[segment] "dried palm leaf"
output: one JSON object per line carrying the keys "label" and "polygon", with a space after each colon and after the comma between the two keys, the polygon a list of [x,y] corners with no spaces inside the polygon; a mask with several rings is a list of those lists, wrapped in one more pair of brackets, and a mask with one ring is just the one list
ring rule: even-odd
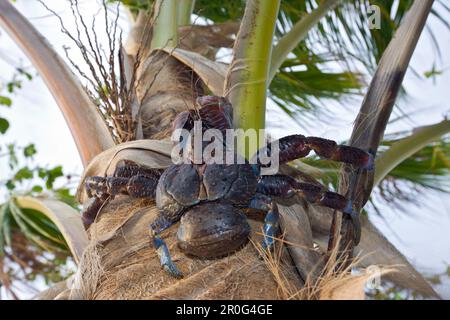
{"label": "dried palm leaf", "polygon": [[76,262],[79,263],[86,247],[88,243],[88,239],[81,220],[81,217],[77,210],[60,201],[51,199],[35,198],[27,196],[20,196],[16,198],[17,205],[21,208],[33,209],[42,213],[52,221],[57,227],[63,236]]}

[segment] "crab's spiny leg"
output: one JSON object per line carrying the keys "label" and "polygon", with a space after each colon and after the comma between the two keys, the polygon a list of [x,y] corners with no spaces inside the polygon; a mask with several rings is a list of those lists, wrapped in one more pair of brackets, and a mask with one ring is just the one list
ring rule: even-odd
{"label": "crab's spiny leg", "polygon": [[275,238],[279,232],[279,215],[278,208],[276,204],[269,196],[261,194],[256,194],[249,204],[249,208],[254,209],[261,210],[267,212],[266,216],[265,216],[263,229],[264,235],[262,246],[263,248],[268,250],[272,250],[275,242]]}
{"label": "crab's spiny leg", "polygon": [[113,175],[115,177],[127,178],[131,178],[134,176],[139,175],[158,178],[162,175],[162,169],[149,168],[138,164],[132,161],[128,160],[122,160],[117,165]]}
{"label": "crab's spiny leg", "polygon": [[314,150],[317,155],[324,158],[353,165],[358,168],[373,170],[374,168],[374,158],[372,154],[361,149],[354,147],[343,145],[339,145],[334,141],[326,139],[315,137],[307,137],[307,144],[310,148]]}
{"label": "crab's spiny leg", "polygon": [[344,214],[348,214],[351,218],[355,227],[355,240],[358,244],[361,232],[360,227],[359,215],[353,208],[351,201],[350,201],[340,194],[328,191],[316,185],[299,182],[289,176],[281,175],[273,175],[271,176],[262,176],[258,184],[257,191],[259,193],[273,197],[288,198],[296,194],[300,196],[308,202],[334,209],[341,210]]}
{"label": "crab's spiny leg", "polygon": [[310,152],[312,150],[321,157],[332,160],[347,163],[363,169],[373,170],[374,162],[373,156],[369,153],[357,148],[343,145],[339,145],[334,141],[316,137],[306,137],[302,135],[289,135],[269,144],[258,151],[258,157],[266,155],[270,157],[275,149],[274,147],[276,143],[278,143],[279,149],[279,163],[282,164],[299,158],[306,157]]}
{"label": "crab's spiny leg", "polygon": [[104,205],[106,201],[121,193],[129,195],[136,198],[154,198],[154,193],[161,173],[161,169],[154,169],[145,167],[128,160],[121,160],[118,164],[112,177],[91,176],[86,178],[85,182],[85,186],[88,197],[91,198],[89,203],[83,211],[82,218],[86,229],[92,224],[96,217],[100,208]]}
{"label": "crab's spiny leg", "polygon": [[86,231],[89,227],[95,220],[101,208],[105,203],[108,197],[106,195],[102,197],[94,197],[89,199],[86,207],[82,211],[82,221]]}
{"label": "crab's spiny leg", "polygon": [[170,221],[163,217],[164,216],[159,216],[150,226],[149,233],[151,240],[152,244],[156,250],[159,257],[161,266],[171,275],[176,278],[182,278],[183,276],[182,272],[176,267],[171,258],[170,253],[166,244],[158,235],[159,234],[171,226],[176,221]]}
{"label": "crab's spiny leg", "polygon": [[97,177],[99,176],[89,177],[86,180],[86,188],[90,196],[94,196],[100,198],[106,195],[113,197],[119,194],[123,194],[128,195],[134,198],[154,198],[156,188],[159,178],[155,176],[135,175],[130,178],[120,177]]}
{"label": "crab's spiny leg", "polygon": [[158,178],[140,175],[136,175],[131,178],[126,186],[127,194],[135,198],[155,198],[155,192],[158,182]]}

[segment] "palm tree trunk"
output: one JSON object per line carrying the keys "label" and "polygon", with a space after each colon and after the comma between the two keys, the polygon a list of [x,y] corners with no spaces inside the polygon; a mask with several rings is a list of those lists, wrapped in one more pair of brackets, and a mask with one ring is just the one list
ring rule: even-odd
{"label": "palm tree trunk", "polygon": [[[176,232],[178,224],[168,230],[164,235],[175,262],[186,275],[185,279],[179,280],[170,277],[161,267],[155,251],[150,244],[147,227],[158,212],[153,202],[136,200],[124,197],[112,201],[102,209],[100,217],[88,230],[90,244],[84,255],[80,269],[87,271],[80,277],[78,290],[72,290],[71,299],[157,299],[164,298],[177,299],[286,299],[300,288],[302,284],[295,271],[288,263],[290,257],[283,251],[282,261],[277,262],[273,271],[268,269],[265,263],[259,257],[258,252],[253,243],[248,244],[236,254],[226,258],[208,261],[188,258],[176,246]],[[168,49],[151,51],[143,58],[138,71],[138,82],[136,92],[145,138],[163,140],[168,139],[173,118],[181,111],[194,107],[195,98],[204,93],[207,88],[201,80],[200,76],[167,52],[172,52]],[[128,54],[135,57],[137,51],[133,43],[138,43],[145,31],[143,15],[137,18],[138,22],[130,33],[134,39],[128,39]],[[88,175],[108,171],[103,167],[97,167],[111,162],[97,157],[86,170]],[[158,157],[157,164],[170,164],[170,157],[163,158],[160,151],[150,156]],[[133,154],[124,150],[110,154],[133,159]],[[251,221],[254,232],[260,230],[262,226],[261,221]],[[286,279],[277,266],[290,270]],[[260,235],[254,234],[252,238],[255,243],[260,243],[262,239]],[[98,260],[100,256],[102,270],[97,270],[100,264],[90,263]],[[151,146],[152,141],[147,140],[146,145]],[[280,273],[277,279],[273,272]],[[192,44],[184,42],[184,47]],[[140,142],[131,142],[137,146]],[[145,164],[152,163],[146,159]]]}
{"label": "palm tree trunk", "polygon": [[[370,85],[356,120],[349,144],[370,152],[375,156],[383,136],[409,64],[433,4],[434,0],[414,1],[396,34],[385,51]],[[360,211],[368,200],[373,187],[374,171],[362,170],[355,171],[349,166],[344,166],[340,175],[339,191],[353,201],[356,210]],[[334,216],[333,224],[330,231],[332,235],[329,245],[329,249],[339,245],[344,254],[351,257],[354,246],[354,229],[350,218],[342,216],[338,211]],[[342,241],[338,242],[342,233]]]}

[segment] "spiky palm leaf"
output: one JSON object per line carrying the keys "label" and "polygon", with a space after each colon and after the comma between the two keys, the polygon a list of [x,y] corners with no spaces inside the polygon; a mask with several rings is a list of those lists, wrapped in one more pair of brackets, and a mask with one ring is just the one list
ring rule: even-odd
{"label": "spiky palm leaf", "polygon": [[[270,87],[271,96],[284,111],[293,117],[303,110],[302,116],[309,117],[311,111],[316,116],[325,114],[321,99],[331,99],[341,101],[345,95],[358,93],[362,85],[360,71],[365,74],[374,72],[376,66],[398,27],[402,21],[405,14],[412,5],[412,0],[399,1],[383,0],[344,0],[323,18],[317,26],[310,31],[305,39],[301,41],[282,66],[281,71],[275,78]],[[325,1],[311,0],[283,0],[280,6],[280,11],[275,35],[278,40],[289,31],[294,24],[313,11]],[[214,22],[222,22],[241,19],[246,1],[233,1],[225,2],[218,0],[209,1],[203,0],[196,0],[195,13]],[[437,1],[432,14],[450,29],[446,18],[450,8],[442,1]],[[379,6],[381,15],[380,29],[369,29],[370,7],[371,5]],[[437,54],[439,54],[439,46],[431,29],[427,29],[430,35]],[[356,64],[365,66],[363,70],[355,71],[362,68],[357,68]],[[319,78],[321,83],[316,83]]]}

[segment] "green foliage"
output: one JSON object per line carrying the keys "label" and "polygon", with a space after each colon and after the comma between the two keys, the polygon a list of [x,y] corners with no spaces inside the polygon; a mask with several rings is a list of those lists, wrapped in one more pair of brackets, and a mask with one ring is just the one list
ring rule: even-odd
{"label": "green foliage", "polygon": [[151,6],[152,0],[119,0],[121,1],[115,0],[109,0],[106,2],[113,3],[120,2],[127,7],[134,13],[137,13],[138,10],[148,10]]}
{"label": "green foliage", "polygon": [[[63,238],[56,225],[40,212],[32,209],[27,209],[18,207],[13,196],[6,202],[0,205],[0,260],[3,266],[0,271],[3,279],[8,278],[8,282],[16,281],[33,281],[39,277],[43,279],[47,285],[63,280],[70,272],[67,262],[71,260],[68,247]],[[6,289],[12,292],[12,288],[8,287]]]}
{"label": "green foliage", "polygon": [[8,97],[4,96],[0,96],[0,105],[4,105],[5,106],[10,107],[12,103],[12,100]]}
{"label": "green foliage", "polygon": [[[14,144],[7,144],[7,152],[3,155],[7,161],[11,170],[8,177],[5,182],[5,186],[10,194],[18,193],[36,196],[45,191],[49,192],[49,195],[59,199],[68,204],[76,208],[77,204],[74,197],[72,189],[64,186],[55,188],[55,182],[59,179],[66,178],[69,183],[72,176],[65,176],[62,166],[47,167],[37,166],[33,166],[31,161],[33,157],[37,152],[34,144],[30,144],[25,147],[19,147]],[[22,158],[27,163],[23,165],[20,164]],[[23,155],[19,159],[19,154]]]}
{"label": "green foliage", "polygon": [[[8,277],[10,281],[31,281],[39,277],[49,284],[60,281],[66,277],[70,271],[67,262],[71,260],[69,249],[61,233],[53,222],[42,213],[33,209],[18,207],[16,200],[16,195],[28,195],[38,197],[52,197],[60,200],[78,209],[78,204],[74,196],[74,189],[69,185],[70,179],[66,177],[67,182],[61,186],[55,188],[56,182],[60,185],[65,176],[61,166],[49,167],[50,168],[33,165],[33,158],[37,151],[33,143],[22,148],[12,144],[8,144],[5,149],[6,153],[2,154],[2,158],[8,162],[11,171],[0,186],[0,194],[5,195],[5,200],[0,205],[0,262],[4,265],[0,272],[3,277]],[[7,288],[10,292],[13,288]]]}
{"label": "green foliage", "polygon": [[296,120],[300,120],[297,114],[303,110],[301,121],[304,122],[305,118],[311,120],[317,120],[317,115],[323,115],[328,109],[324,102],[329,99],[339,101],[346,100],[349,96],[359,94],[361,87],[361,75],[356,73],[333,71],[325,65],[333,59],[324,55],[315,55],[305,47],[294,50],[296,56],[285,61],[282,66],[281,70],[275,77],[270,86],[270,97],[289,115]]}
{"label": "green foliage", "polygon": [[[284,112],[296,119],[301,115],[301,120],[320,117],[326,121],[329,112],[324,103],[333,100],[342,103],[355,94],[361,94],[363,74],[372,74],[383,53],[413,2],[412,0],[393,1],[389,0],[345,0],[333,10],[309,33],[307,38],[298,45],[283,65],[269,88],[271,97]],[[246,1],[196,0],[194,13],[215,23],[230,21],[238,21],[243,17]],[[276,30],[276,38],[278,39],[291,29],[293,25],[319,5],[319,0],[282,0]],[[371,5],[379,6],[381,15],[380,29],[369,29],[370,7]],[[439,7],[431,13],[450,29],[443,12],[450,12],[442,0],[438,0],[436,7]],[[122,3],[133,9],[148,9],[153,1],[121,0]],[[434,47],[439,54],[439,44],[433,40]]]}
{"label": "green foliage", "polygon": [[61,166],[57,166],[55,167],[50,169],[38,168],[39,177],[45,180],[46,188],[48,189],[52,189],[55,181],[58,178],[64,176]]}
{"label": "green foliage", "polygon": [[[6,83],[7,92],[11,94],[15,92],[15,90],[23,88],[22,87],[23,81],[24,79],[29,81],[32,80],[33,76],[27,71],[23,68],[18,67],[12,78],[12,80]],[[11,101],[8,97],[10,103],[11,105]]]}
{"label": "green foliage", "polygon": [[34,144],[30,144],[24,148],[23,153],[26,158],[28,158],[33,157],[36,153],[36,149]]}
{"label": "green foliage", "polygon": [[9,126],[9,121],[3,118],[0,118],[0,133],[2,134],[6,133],[6,132],[8,129],[10,125]]}
{"label": "green foliage", "polygon": [[[23,195],[40,196],[48,196],[56,198],[76,208],[78,207],[73,193],[74,189],[64,185],[60,187],[55,188],[55,182],[65,176],[61,166],[49,167],[33,166],[32,158],[36,153],[35,145],[31,144],[23,148],[18,147],[13,144],[7,145],[8,153],[4,154],[4,157],[9,157],[8,161],[11,171],[4,184],[6,190],[2,194],[8,194],[7,199],[1,206],[3,226],[0,224],[0,229],[9,231],[3,232],[4,240],[9,239],[12,231],[20,231],[26,238],[43,249],[53,251],[55,248],[66,252],[67,248],[62,240],[62,236],[54,224],[40,212],[33,210],[20,208],[16,205],[15,198],[17,194]],[[22,153],[21,158],[17,155]],[[1,243],[8,243],[8,241],[4,241]],[[22,166],[22,161],[25,162]]]}
{"label": "green foliage", "polygon": [[234,21],[239,20],[243,16],[245,8],[245,1],[241,0],[228,1],[214,0],[196,0],[194,11],[194,13],[200,16],[204,17],[213,21],[216,23],[226,22],[231,20]]}
{"label": "green foliage", "polygon": [[33,178],[33,173],[28,167],[24,167],[20,169],[15,173],[13,180],[18,182],[22,182],[24,180]]}
{"label": "green foliage", "polygon": [[[398,181],[410,182],[418,186],[444,192],[450,192],[450,181],[447,179],[450,174],[450,136],[441,138],[441,140],[426,147],[411,157],[407,159],[389,173],[388,177],[386,177],[385,182],[393,181],[400,182]],[[381,147],[380,154],[399,139],[398,138],[390,140],[385,140]]]}
{"label": "green foliage", "polygon": [[[16,204],[15,195],[47,196],[54,197],[63,201],[74,207],[79,207],[73,194],[73,188],[65,184],[55,189],[55,182],[64,176],[61,166],[49,167],[34,166],[33,161],[37,151],[34,144],[29,144],[24,147],[18,146],[14,143],[2,143],[0,147],[0,160],[8,165],[10,171],[5,175],[3,169],[0,179],[0,194],[3,198],[0,202],[0,265],[0,276],[3,286],[14,296],[13,288],[8,284],[14,281],[34,280],[38,277],[42,278],[48,284],[60,281],[67,276],[70,271],[67,262],[71,260],[69,249],[56,225],[42,213],[33,209],[21,208]],[[23,80],[32,80],[32,75],[24,69],[17,67],[13,79],[0,89],[6,89],[7,93],[12,94],[22,87]],[[9,128],[10,124],[8,120],[0,116],[0,134],[4,134]],[[0,106],[10,107],[13,103],[10,97],[0,95]]]}
{"label": "green foliage", "polygon": [[424,77],[428,79],[432,79],[434,85],[435,83],[436,85],[436,80],[438,76],[440,76],[444,74],[444,70],[438,70],[436,67],[436,63],[433,63],[432,68],[428,71],[424,72]]}

